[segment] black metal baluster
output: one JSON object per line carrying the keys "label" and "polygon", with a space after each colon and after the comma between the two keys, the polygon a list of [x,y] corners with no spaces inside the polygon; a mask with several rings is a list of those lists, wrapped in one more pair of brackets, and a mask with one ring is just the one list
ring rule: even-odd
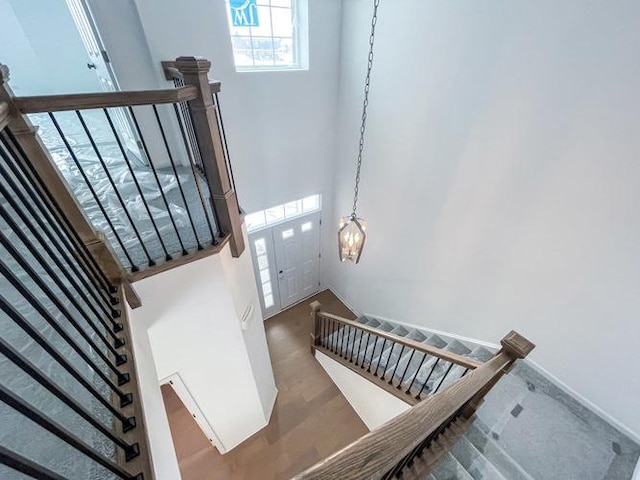
{"label": "black metal baluster", "polygon": [[131,226],[146,257],[147,257],[149,266],[154,266],[155,264],[149,253],[140,233],[128,210],[127,206],[119,191],[97,146],[88,128],[80,111],[76,110],[76,114],[88,138],[95,153],[118,200],[122,207],[126,217]]}
{"label": "black metal baluster", "polygon": [[[92,279],[101,284],[100,291],[104,289],[111,304],[114,305],[118,303],[116,298],[110,295],[117,292],[117,287],[111,283],[91,253],[86,246],[65,214],[58,205],[53,195],[36,170],[27,160],[27,156],[21,146],[16,140],[13,134],[6,128],[0,135],[3,144],[8,151],[12,150],[20,155],[22,161],[16,162],[25,178],[33,178],[38,184],[40,189],[45,195],[48,201],[47,206],[53,213],[54,209],[59,219],[67,226],[65,231],[69,239],[73,239],[79,253],[88,269],[92,274]],[[111,315],[116,318],[120,315],[120,311],[114,310]],[[10,140],[13,148],[9,148],[8,140]]]}
{"label": "black metal baluster", "polygon": [[387,340],[388,339],[384,338],[383,344],[381,349],[379,358],[374,372],[374,376],[378,377],[377,376],[378,371],[382,362],[382,359],[386,345]]}
{"label": "black metal baluster", "polygon": [[192,122],[188,106],[185,101],[179,103],[182,120],[184,122],[185,130],[188,140],[189,148],[193,154],[194,164],[199,168],[201,168],[202,162],[201,156],[195,133]]}
{"label": "black metal baluster", "polygon": [[[17,366],[32,378],[60,400],[67,406],[74,411],[94,428],[108,438],[126,452],[130,452],[134,447],[115,434],[101,422],[97,420],[94,414],[81,405],[72,397],[40,371],[37,367],[1,338],[0,340],[0,352],[8,358]],[[128,423],[123,431],[125,433],[136,426]]]}
{"label": "black metal baluster", "polygon": [[156,104],[152,105],[155,116],[170,162],[173,171],[176,178],[176,182],[187,213],[188,218],[194,234],[198,250],[202,250],[203,248],[200,242],[190,209],[189,204],[187,203],[183,188],[181,184],[173,157],[166,136],[165,131],[159,116]]}
{"label": "black metal baluster", "polygon": [[371,337],[371,333],[367,331],[367,340],[365,346],[365,348],[363,352],[363,356],[360,367],[363,369],[366,361],[366,356],[369,344],[370,339]]}
{"label": "black metal baluster", "polygon": [[151,222],[162,249],[165,255],[165,259],[168,261],[172,259],[168,251],[160,233],[156,222],[151,212],[147,201],[144,195],[136,175],[131,164],[129,157],[128,157],[109,114],[107,108],[103,109],[108,122],[114,137],[115,138],[124,160],[132,177],[134,183],[143,205]]}
{"label": "black metal baluster", "polygon": [[376,348],[378,343],[379,338],[376,334],[372,349],[371,359],[370,357],[369,365],[367,369],[367,373],[371,373],[371,368],[373,360],[374,360]]}
{"label": "black metal baluster", "polygon": [[338,346],[339,329],[339,325],[334,319],[333,323],[334,329],[332,334],[333,340],[333,349],[332,351],[337,354],[338,353],[337,344]]}
{"label": "black metal baluster", "polygon": [[418,374],[428,355],[427,353],[424,353],[423,357],[417,370],[408,388],[405,393],[409,394],[412,387],[418,375]]}
{"label": "black metal baluster", "polygon": [[140,139],[148,161],[157,184],[164,204],[182,250],[182,255],[187,255],[188,253],[184,246],[174,219],[172,214],[165,194],[161,184],[154,165],[150,155],[145,141],[141,131],[136,117],[132,107],[130,105],[128,108],[138,135]]}
{"label": "black metal baluster", "polygon": [[[67,308],[62,304],[55,293],[20,254],[7,238],[2,231],[0,234],[0,243],[20,265],[41,290],[47,295],[59,311],[65,315],[66,319],[78,332],[87,343],[105,363],[108,367],[118,374],[120,373],[116,367],[109,358],[98,346],[95,342],[78,323]],[[81,315],[83,313],[77,301],[62,283],[55,273],[33,245],[30,242],[25,244],[33,256],[74,306]],[[126,354],[119,354],[115,349],[97,329],[96,331],[107,347],[114,355],[116,361],[116,365],[121,365],[127,362],[127,358]],[[22,241],[23,232],[19,230],[14,230],[14,232]],[[85,313],[85,321],[91,325],[93,324]],[[6,221],[4,209],[0,212]],[[9,219],[12,224],[17,227],[13,221]],[[29,292],[25,287],[25,291]],[[3,262],[3,267],[6,267]]]}
{"label": "black metal baluster", "polygon": [[[22,400],[4,386],[0,384],[0,400],[37,424],[87,456],[121,478],[134,480],[142,477],[131,474],[115,463],[99,454],[76,436],[58,424],[52,419],[43,413],[39,412],[34,408]],[[127,455],[127,462],[139,455],[139,449],[137,447],[134,455]]]}
{"label": "black metal baluster", "polygon": [[195,159],[191,151],[185,132],[185,128],[182,121],[177,105],[173,104],[183,140],[189,159],[190,166],[194,181],[208,227],[212,238],[212,246],[217,244],[216,236],[213,230],[211,222],[202,191],[200,186],[199,177],[194,167]]}
{"label": "black metal baluster", "polygon": [[445,374],[441,377],[440,382],[439,382],[437,387],[434,389],[433,394],[436,394],[443,382],[446,377],[450,372],[452,368],[454,365],[454,363],[450,362],[450,364]]}
{"label": "black metal baluster", "polygon": [[[50,344],[49,340],[44,338],[39,332],[26,321],[22,317],[6,300],[3,296],[0,295],[0,309],[4,311],[21,329],[55,360],[98,401],[117,418],[122,422],[123,430],[132,428],[136,424],[135,417],[126,417],[98,392],[94,386],[61,354]],[[130,405],[133,400],[133,394],[129,393],[119,397],[120,404],[120,408]]]}
{"label": "black metal baluster", "polygon": [[[116,349],[125,344],[123,340],[116,343],[117,347],[113,346],[93,321],[91,321],[85,310],[81,308],[77,300],[73,295],[61,281],[49,264],[41,255],[38,248],[36,247],[19,227],[7,212],[4,207],[0,206],[0,215],[36,259],[42,266],[45,271],[49,274],[51,279],[65,295],[78,311],[84,318],[86,322],[112,353],[117,356],[119,355]],[[83,292],[78,286],[73,277],[69,275],[64,267],[51,249],[44,241],[39,233],[30,222],[25,221],[25,224],[40,243],[42,247],[49,254],[53,261],[65,275],[72,285],[74,285],[78,293],[83,296]],[[0,185],[0,192],[4,197],[12,206],[17,213],[21,213],[14,207],[13,200],[7,196],[4,186]],[[93,309],[96,318],[102,319],[97,310]],[[112,333],[114,340],[120,340],[116,336]],[[84,304],[90,306],[90,303],[86,302]],[[107,327],[105,330],[110,331]]]}
{"label": "black metal baluster", "polygon": [[[361,343],[362,345],[362,340],[364,335],[364,331],[359,329],[358,330],[360,334],[360,335],[358,339],[358,345],[357,352],[355,356],[355,365],[357,366],[360,353]],[[354,342],[354,347],[355,345],[355,340]]]}
{"label": "black metal baluster", "polygon": [[[33,224],[20,208],[16,206],[15,200],[3,190],[6,199],[43,246],[47,252],[79,293],[84,292],[78,286],[74,279],[79,279],[89,294],[108,317],[111,315],[111,302],[100,296],[96,292],[90,285],[71,257],[53,234],[55,222],[47,224],[43,221],[47,216],[40,203],[34,197],[29,195],[39,208],[41,215],[37,214],[32,206],[26,199],[16,184],[0,163],[0,173],[28,212],[48,238],[49,242],[43,240],[37,229],[33,228]],[[124,340],[115,336],[105,321],[95,310],[90,303],[90,307],[110,335],[115,339],[117,348],[124,344]],[[65,269],[61,267],[49,243],[63,256],[68,266],[75,273],[75,278]],[[11,162],[5,158],[17,179],[22,180],[17,175]],[[67,249],[73,252],[73,247],[68,243]],[[23,182],[24,191],[29,193],[29,191]],[[63,234],[58,232],[59,239],[63,239]],[[4,154],[0,149],[0,154],[4,159]]]}
{"label": "black metal baluster", "polygon": [[429,374],[423,384],[422,387],[419,392],[415,398],[419,400],[423,391],[427,385],[428,382],[436,368],[440,360],[439,356],[431,369]]}
{"label": "black metal baluster", "polygon": [[[122,397],[125,395],[102,370],[95,363],[76,343],[70,336],[54,319],[48,310],[45,309],[42,305],[6,266],[3,262],[0,262],[0,272],[13,286],[38,312],[43,318],[73,349],[96,373],[114,392]],[[119,386],[127,383],[130,379],[130,375],[121,373],[114,367],[113,369],[117,375]],[[110,362],[106,365],[111,366]]]}
{"label": "black metal baluster", "polygon": [[399,383],[396,387],[397,389],[401,389],[403,387],[401,387],[408,369],[411,363],[413,357],[416,351],[415,349],[412,349],[412,352],[405,368],[402,376]]}
{"label": "black metal baluster", "polygon": [[385,380],[385,376],[387,372],[389,364],[391,360],[393,353],[394,350],[397,345],[396,341],[392,341],[392,345],[386,362],[381,376],[380,379],[384,381]]}
{"label": "black metal baluster", "polygon": [[470,369],[469,368],[465,368],[465,369],[460,377],[461,378],[462,378],[468,373]]}
{"label": "black metal baluster", "polygon": [[350,350],[348,361],[353,364],[353,360],[355,349],[358,333],[361,331],[357,328],[353,326],[353,339],[351,351]]}
{"label": "black metal baluster", "polygon": [[396,371],[400,362],[402,358],[403,353],[406,347],[405,345],[402,345],[402,347],[397,361],[392,374],[390,378],[388,383],[391,385],[393,385],[393,380],[395,376]]}
{"label": "black metal baluster", "polygon": [[38,464],[27,458],[0,445],[0,463],[5,465],[16,471],[23,473],[39,480],[68,480],[52,471]]}
{"label": "black metal baluster", "polygon": [[342,334],[340,350],[340,356],[344,358],[345,354],[345,331],[347,330],[347,326],[343,324],[342,327]]}
{"label": "black metal baluster", "polygon": [[238,198],[234,176],[228,146],[225,128],[221,109],[218,94],[214,92],[214,100],[216,115],[217,115],[220,128],[221,137],[223,141],[224,150],[225,154],[225,158],[231,181],[232,188],[236,193],[236,198]]}
{"label": "black metal baluster", "polygon": [[53,113],[49,112],[49,116],[52,122],[76,166],[88,187],[96,203],[113,233],[124,254],[131,266],[132,271],[137,271],[140,269],[134,263],[125,247],[123,242],[98,196],[76,155],[71,146],[66,138]]}

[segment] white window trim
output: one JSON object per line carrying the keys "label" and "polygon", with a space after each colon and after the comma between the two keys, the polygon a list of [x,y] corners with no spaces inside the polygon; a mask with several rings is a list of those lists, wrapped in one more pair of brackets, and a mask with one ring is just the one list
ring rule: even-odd
{"label": "white window trim", "polygon": [[[308,0],[292,0],[293,32],[292,42],[294,47],[294,63],[287,65],[265,65],[237,66],[235,63],[235,54],[233,44],[233,39],[236,35],[231,35],[231,29],[230,22],[231,14],[228,0],[225,0],[225,7],[227,14],[227,22],[235,71],[239,73],[280,72],[284,72],[305,71],[309,70],[309,53]],[[248,37],[245,34],[241,37]]]}

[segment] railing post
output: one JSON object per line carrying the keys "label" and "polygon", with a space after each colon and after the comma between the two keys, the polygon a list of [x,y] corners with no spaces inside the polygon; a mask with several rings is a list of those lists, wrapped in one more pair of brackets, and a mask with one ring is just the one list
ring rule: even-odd
{"label": "railing post", "polygon": [[199,89],[200,95],[195,99],[188,102],[191,118],[199,147],[206,177],[210,191],[214,210],[218,216],[217,221],[222,232],[231,234],[230,246],[233,257],[239,257],[245,249],[241,222],[236,194],[232,186],[225,157],[221,129],[217,116],[208,76],[211,64],[208,60],[195,57],[180,57],[176,59],[175,66],[183,76],[185,85],[193,85]]}
{"label": "railing post", "polygon": [[321,324],[320,313],[322,306],[319,301],[314,301],[310,304],[311,310],[311,316],[313,319],[313,326],[311,336],[311,342],[310,346],[311,354],[315,356],[315,347],[321,344]]}
{"label": "railing post", "polygon": [[8,124],[8,128],[25,154],[24,160],[34,169],[52,195],[55,202],[80,238],[87,247],[109,279],[114,282],[127,278],[120,263],[106,240],[94,229],[74,195],[70,192],[65,181],[38,135],[37,130],[25,115],[20,112],[13,101],[14,94],[8,84],[9,76],[9,70],[6,65],[0,64],[0,102],[6,102],[11,112]]}
{"label": "railing post", "polygon": [[504,375],[508,373],[516,360],[525,358],[535,348],[534,344],[513,330],[501,339],[502,350],[498,353],[504,353],[511,359],[511,363],[489,382],[478,393],[469,404],[463,413],[464,416],[468,418],[480,407],[486,395]]}

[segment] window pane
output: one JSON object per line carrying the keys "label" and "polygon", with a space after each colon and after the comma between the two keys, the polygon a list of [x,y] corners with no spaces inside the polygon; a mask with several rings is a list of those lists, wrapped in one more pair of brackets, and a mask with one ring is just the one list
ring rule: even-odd
{"label": "window pane", "polygon": [[264,295],[268,295],[268,294],[272,293],[272,287],[271,282],[267,282],[263,284],[262,285],[262,290]]}
{"label": "window pane", "polygon": [[301,231],[304,232],[311,230],[313,227],[313,223],[311,222],[305,222],[305,223],[301,225]]}
{"label": "window pane", "polygon": [[293,229],[289,229],[282,232],[282,237],[283,239],[287,239],[293,236],[294,236],[294,231]]}
{"label": "window pane", "polygon": [[263,238],[256,240],[254,243],[257,255],[262,255],[266,253],[266,243],[264,238]]}
{"label": "window pane", "polygon": [[270,208],[265,211],[266,215],[266,220],[267,224],[271,224],[275,222],[281,221],[284,217],[284,205],[278,205],[280,206]]}
{"label": "window pane", "polygon": [[302,202],[298,200],[299,201],[290,202],[284,205],[285,211],[285,217],[287,218],[298,215],[303,212],[302,211]]}
{"label": "window pane", "polygon": [[272,294],[271,294],[264,296],[265,307],[268,308],[269,308],[274,305],[274,299]]}
{"label": "window pane", "polygon": [[271,11],[272,24],[273,28],[273,37],[293,37],[292,11],[290,9],[282,8],[273,8]]}
{"label": "window pane", "polygon": [[273,42],[274,42],[275,57],[274,60],[276,65],[294,65],[293,42],[291,38],[274,38]]}
{"label": "window pane", "polygon": [[264,211],[258,212],[246,215],[245,219],[248,230],[252,230],[266,225],[266,221]]}
{"label": "window pane", "polygon": [[270,281],[270,274],[268,269],[265,269],[260,271],[261,283],[264,283]]}
{"label": "window pane", "polygon": [[319,195],[315,195],[304,198],[302,201],[303,205],[303,211],[306,212],[318,209],[319,207]]}
{"label": "window pane", "polygon": [[292,1],[290,0],[271,0],[271,6],[276,7],[286,7],[291,8],[292,6]]}
{"label": "window pane", "polygon": [[258,265],[259,270],[262,270],[268,268],[268,259],[266,255],[261,255],[257,257]]}
{"label": "window pane", "polygon": [[232,41],[234,54],[234,59],[236,66],[253,66],[252,50],[251,45],[251,41],[250,37],[232,37]]}
{"label": "window pane", "polygon": [[271,20],[271,9],[267,6],[258,6],[258,10],[259,26],[251,26],[251,35],[254,37],[259,36],[272,37]]}

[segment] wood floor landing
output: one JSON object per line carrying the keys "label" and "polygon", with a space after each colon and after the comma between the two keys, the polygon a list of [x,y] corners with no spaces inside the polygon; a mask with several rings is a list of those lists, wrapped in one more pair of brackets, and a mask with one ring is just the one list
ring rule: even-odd
{"label": "wood floor landing", "polygon": [[171,388],[164,386],[162,391],[183,480],[249,480],[288,479],[365,434],[368,430],[344,397],[309,351],[309,340],[311,325],[309,303],[315,299],[323,303],[323,310],[352,319],[354,315],[330,291],[324,291],[305,302],[273,317],[265,322],[266,334],[277,387],[279,393],[269,425],[227,454],[221,455],[207,440]]}

